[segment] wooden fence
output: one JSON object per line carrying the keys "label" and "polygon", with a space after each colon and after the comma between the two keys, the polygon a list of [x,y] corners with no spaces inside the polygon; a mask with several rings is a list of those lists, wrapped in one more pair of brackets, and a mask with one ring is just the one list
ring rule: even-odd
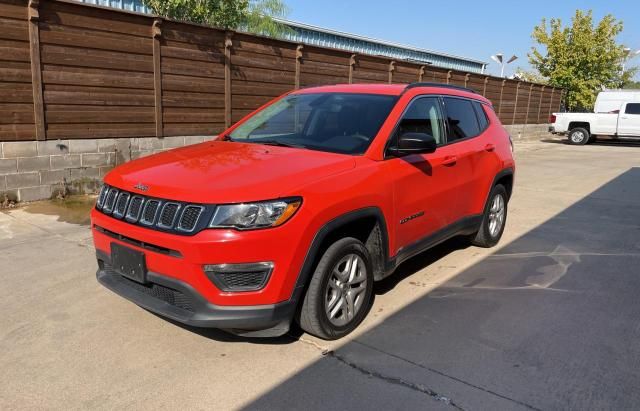
{"label": "wooden fence", "polygon": [[310,46],[87,5],[75,2],[48,0],[0,0],[0,141],[189,135],[210,135],[220,131],[270,99],[294,88],[333,83],[408,83],[418,81],[431,81],[468,86],[490,99],[504,124],[528,124],[545,123],[551,111],[559,109],[563,90],[541,85],[445,69],[382,57],[351,54],[344,51]]}

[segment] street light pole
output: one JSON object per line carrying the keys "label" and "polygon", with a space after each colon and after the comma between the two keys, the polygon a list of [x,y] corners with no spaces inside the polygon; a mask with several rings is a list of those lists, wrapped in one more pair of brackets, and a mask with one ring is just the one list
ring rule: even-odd
{"label": "street light pole", "polygon": [[495,53],[497,54],[491,56],[491,60],[492,59],[498,63],[501,67],[501,77],[505,78],[504,77],[504,74],[505,66],[518,59],[517,55],[513,55],[508,61],[504,62],[503,59],[503,54],[501,53]]}

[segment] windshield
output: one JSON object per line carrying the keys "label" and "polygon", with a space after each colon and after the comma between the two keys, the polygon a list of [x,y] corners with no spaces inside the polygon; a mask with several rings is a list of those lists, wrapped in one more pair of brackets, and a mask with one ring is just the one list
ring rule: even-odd
{"label": "windshield", "polygon": [[347,93],[318,93],[316,94],[303,94],[287,96],[257,113],[235,129],[228,136],[231,140],[250,143],[272,144],[348,154],[364,154],[397,100],[397,96]]}

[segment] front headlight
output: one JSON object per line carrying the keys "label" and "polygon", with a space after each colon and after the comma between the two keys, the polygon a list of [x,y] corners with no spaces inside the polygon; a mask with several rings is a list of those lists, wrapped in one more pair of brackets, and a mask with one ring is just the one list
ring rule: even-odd
{"label": "front headlight", "polygon": [[288,199],[251,203],[224,205],[218,206],[209,225],[210,228],[225,228],[252,229],[269,227],[273,227],[281,225],[293,216],[301,204],[301,198]]}

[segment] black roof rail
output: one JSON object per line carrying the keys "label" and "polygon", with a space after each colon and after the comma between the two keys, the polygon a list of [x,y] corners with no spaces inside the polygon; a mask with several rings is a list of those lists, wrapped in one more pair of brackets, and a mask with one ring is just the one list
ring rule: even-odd
{"label": "black roof rail", "polygon": [[415,82],[407,85],[405,89],[406,90],[417,87],[434,87],[447,88],[459,90],[473,93],[478,94],[475,90],[466,87],[448,84],[444,83],[428,82]]}

